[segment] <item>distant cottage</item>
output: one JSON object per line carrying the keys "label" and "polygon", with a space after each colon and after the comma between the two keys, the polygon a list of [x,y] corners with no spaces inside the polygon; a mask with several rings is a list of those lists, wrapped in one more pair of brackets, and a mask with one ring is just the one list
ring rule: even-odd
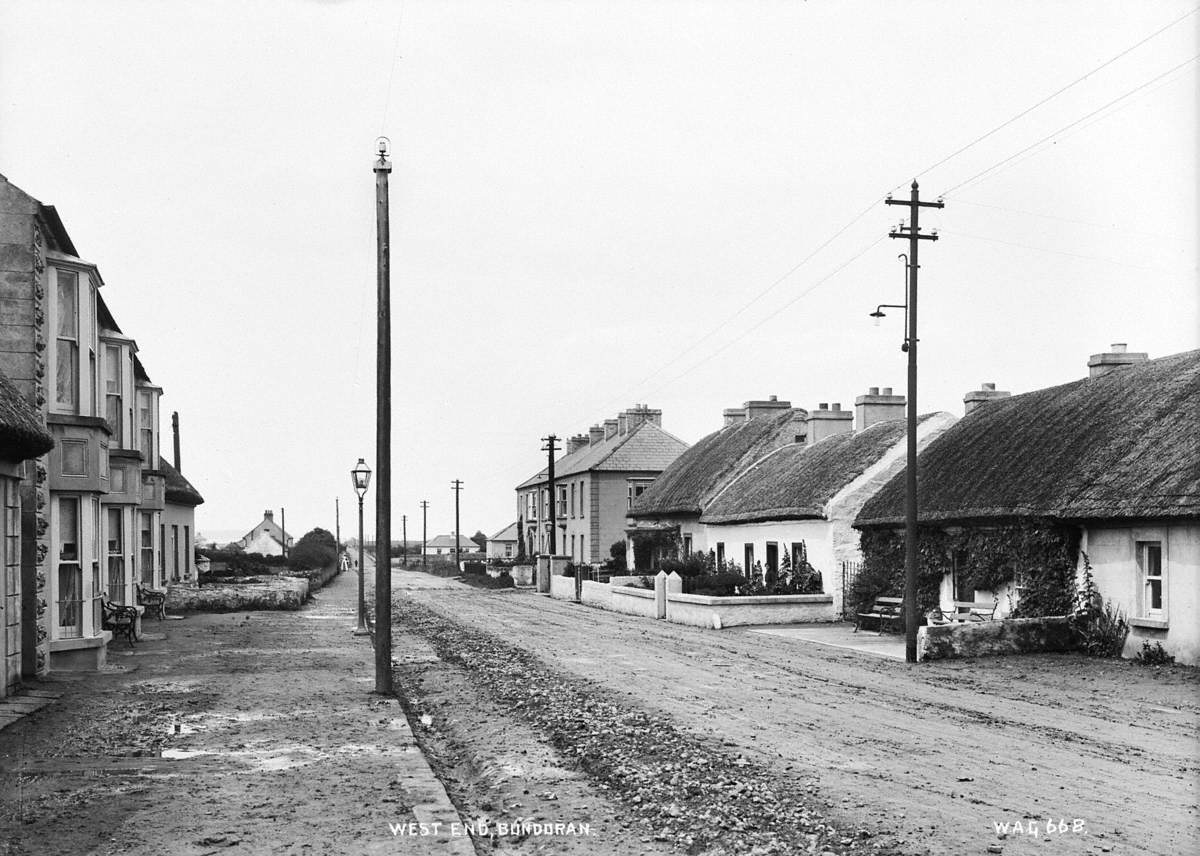
{"label": "distant cottage", "polygon": [[277,556],[283,555],[285,540],[288,551],[292,548],[294,539],[289,535],[274,521],[273,510],[266,510],[262,521],[236,542],[245,552]]}

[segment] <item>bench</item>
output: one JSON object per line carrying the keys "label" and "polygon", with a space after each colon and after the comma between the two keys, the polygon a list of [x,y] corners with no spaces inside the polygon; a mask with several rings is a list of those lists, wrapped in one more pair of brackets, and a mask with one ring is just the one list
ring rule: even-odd
{"label": "bench", "polygon": [[126,639],[131,648],[137,639],[137,624],[139,615],[136,607],[120,604],[116,604],[106,599],[102,599],[101,603],[102,615],[102,629],[112,631],[115,638],[120,637]]}
{"label": "bench", "polygon": [[136,586],[137,600],[138,604],[144,606],[148,614],[152,614],[160,621],[166,618],[165,604],[167,593],[160,590],[152,590],[137,582]]}
{"label": "bench", "polygon": [[975,621],[993,621],[998,602],[963,602],[955,601],[953,610],[947,611],[941,611],[942,616],[946,621],[963,623]]}
{"label": "bench", "polygon": [[869,611],[864,613],[856,613],[856,620],[855,633],[859,630],[864,619],[875,619],[878,623],[879,632],[881,636],[887,623],[891,622],[903,625],[904,619],[904,605],[903,598],[891,597],[877,597]]}

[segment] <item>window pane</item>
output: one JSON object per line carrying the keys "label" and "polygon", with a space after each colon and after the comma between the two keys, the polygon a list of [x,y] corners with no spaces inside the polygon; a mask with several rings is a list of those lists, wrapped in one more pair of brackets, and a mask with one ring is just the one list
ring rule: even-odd
{"label": "window pane", "polygon": [[1145,572],[1147,576],[1157,577],[1161,575],[1161,544],[1157,542],[1145,544]]}
{"label": "window pane", "polygon": [[1162,579],[1149,580],[1150,604],[1150,608],[1154,610],[1162,610]]}
{"label": "window pane", "polygon": [[74,498],[59,498],[59,507],[60,561],[79,561],[79,545],[78,541],[79,523],[79,500]]}
{"label": "window pane", "polygon": [[78,347],[74,341],[59,339],[56,343],[56,403],[64,406],[75,407],[78,402],[78,365],[77,361]]}
{"label": "window pane", "polygon": [[74,272],[57,270],[57,335],[63,338],[76,339],[78,327],[77,320],[77,309],[78,277]]}
{"label": "window pane", "polygon": [[108,531],[107,535],[108,543],[108,551],[110,554],[122,552],[123,539],[122,526],[122,518],[121,509],[116,507],[111,507],[107,509],[107,515]]}
{"label": "window pane", "polygon": [[62,475],[82,476],[87,474],[86,462],[87,452],[87,441],[63,440],[61,444],[62,462]]}

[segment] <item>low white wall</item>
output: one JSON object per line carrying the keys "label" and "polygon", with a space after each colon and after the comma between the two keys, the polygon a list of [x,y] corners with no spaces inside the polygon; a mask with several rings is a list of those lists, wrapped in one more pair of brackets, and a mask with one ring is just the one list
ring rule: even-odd
{"label": "low white wall", "polygon": [[581,601],[585,604],[596,606],[605,609],[611,609],[612,587],[606,583],[600,583],[588,580],[582,580]]}
{"label": "low white wall", "polygon": [[549,592],[552,598],[570,600],[575,600],[575,579],[572,577],[565,577],[561,575],[551,575],[549,578]]}
{"label": "low white wall", "polygon": [[655,594],[653,590],[623,586],[619,587],[613,586],[610,593],[610,608],[614,611],[647,618],[655,619]]}
{"label": "low white wall", "polygon": [[827,594],[803,595],[779,595],[744,597],[718,597],[670,593],[667,597],[667,620],[676,623],[709,628],[762,624],[830,622],[835,620],[833,597]]}

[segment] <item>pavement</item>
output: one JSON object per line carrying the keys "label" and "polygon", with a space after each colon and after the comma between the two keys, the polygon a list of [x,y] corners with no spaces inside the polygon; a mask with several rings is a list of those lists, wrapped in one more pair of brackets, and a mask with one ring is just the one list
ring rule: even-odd
{"label": "pavement", "polygon": [[476,853],[457,812],[422,753],[397,699],[373,694],[373,654],[369,637],[355,637],[357,578],[343,572],[299,611],[193,614],[180,621],[148,624],[148,639],[133,647],[110,644],[108,669],[101,673],[55,673],[33,689],[63,695],[58,701],[34,711],[0,732],[0,779],[19,782],[18,789],[0,788],[0,852],[7,854],[79,853],[195,856],[220,852],[290,854],[335,853],[467,856]]}
{"label": "pavement", "polygon": [[880,634],[873,630],[861,630],[856,632],[852,624],[844,622],[825,624],[803,624],[765,625],[743,628],[747,632],[757,633],[792,641],[849,650],[883,658],[905,660],[905,639],[903,635],[887,632]]}

